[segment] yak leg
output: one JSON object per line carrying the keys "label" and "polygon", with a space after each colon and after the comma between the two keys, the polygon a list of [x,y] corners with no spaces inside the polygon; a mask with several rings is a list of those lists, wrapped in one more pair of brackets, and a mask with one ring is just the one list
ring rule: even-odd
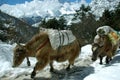
{"label": "yak leg", "polygon": [[54,70],[53,66],[53,62],[54,61],[50,62],[50,72],[53,72]]}
{"label": "yak leg", "polygon": [[103,64],[102,59],[103,61],[103,57],[101,56],[99,56],[100,60],[100,64]]}
{"label": "yak leg", "polygon": [[112,55],[113,57],[116,53],[116,52],[118,45],[117,45],[113,47],[112,51]]}
{"label": "yak leg", "polygon": [[48,64],[49,60],[47,56],[45,54],[45,56],[41,58],[41,61],[39,57],[39,61],[37,62],[31,75],[31,78],[34,78],[36,74],[36,71],[41,70]]}
{"label": "yak leg", "polygon": [[112,59],[112,58],[107,56],[106,59],[106,64],[110,64],[109,63]]}
{"label": "yak leg", "polygon": [[66,69],[68,72],[70,69],[70,63]]}
{"label": "yak leg", "polygon": [[28,57],[26,57],[27,61],[27,65],[30,66],[31,66],[30,62]]}
{"label": "yak leg", "polygon": [[73,65],[74,65],[75,56],[73,56],[68,60],[69,64],[68,67],[66,69],[67,71],[70,70],[70,66]]}
{"label": "yak leg", "polygon": [[70,66],[75,64],[74,63],[75,58],[71,57],[68,61],[69,63],[68,67],[66,69],[68,72],[70,70]]}
{"label": "yak leg", "polygon": [[73,65],[74,65],[75,56],[73,55],[72,57],[72,54],[69,60],[68,59],[69,64],[67,68],[66,69],[67,71],[70,70],[70,66]]}
{"label": "yak leg", "polygon": [[107,55],[106,60],[106,64],[109,64],[109,57]]}
{"label": "yak leg", "polygon": [[108,53],[106,59],[106,64],[110,64],[109,63],[112,59],[112,55],[111,51],[109,52]]}
{"label": "yak leg", "polygon": [[36,74],[37,69],[38,70],[42,70],[47,64],[47,62],[37,62],[31,75],[31,78],[34,78]]}
{"label": "yak leg", "polygon": [[72,49],[71,51],[71,55],[68,61],[69,61],[69,64],[67,68],[66,69],[66,70],[70,70],[70,66],[73,65],[74,65],[75,58],[78,56],[79,56],[79,50],[80,52],[79,48],[76,48],[76,51]]}

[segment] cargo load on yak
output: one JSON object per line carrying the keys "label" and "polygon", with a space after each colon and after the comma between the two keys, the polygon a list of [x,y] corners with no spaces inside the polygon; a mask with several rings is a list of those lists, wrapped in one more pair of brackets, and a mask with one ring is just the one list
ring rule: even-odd
{"label": "cargo load on yak", "polygon": [[94,41],[92,45],[92,52],[93,52],[92,56],[92,60],[95,61],[96,61],[98,56],[100,59],[100,64],[102,64],[103,57],[107,56],[106,57],[106,59],[105,60],[107,65],[112,59],[114,55],[115,56],[117,49],[119,46],[120,40],[120,36],[117,31],[116,31],[110,27],[108,26],[103,26],[101,27],[100,27],[96,30],[97,34],[94,39]]}
{"label": "cargo load on yak", "polygon": [[63,46],[67,45],[71,43],[75,40],[76,40],[76,38],[73,34],[71,30],[63,30],[49,29],[45,29],[44,32],[48,32],[47,33],[49,37],[52,48],[55,50],[60,47]]}
{"label": "cargo load on yak", "polygon": [[120,40],[120,33],[119,33],[113,29],[109,26],[101,26],[103,27],[99,27],[96,32],[97,32],[97,35],[101,36],[106,35],[110,38],[109,39],[113,45],[119,44],[118,43]]}

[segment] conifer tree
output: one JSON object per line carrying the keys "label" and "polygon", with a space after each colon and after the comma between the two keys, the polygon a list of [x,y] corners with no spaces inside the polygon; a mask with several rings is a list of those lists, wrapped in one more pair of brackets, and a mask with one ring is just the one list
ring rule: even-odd
{"label": "conifer tree", "polygon": [[61,30],[63,30],[67,28],[67,22],[65,18],[63,17],[65,16],[61,16],[58,21],[59,25],[58,29],[59,28]]}
{"label": "conifer tree", "polygon": [[113,24],[114,22],[113,26],[114,26],[116,30],[120,30],[120,3],[119,3],[114,12],[113,19]]}
{"label": "conifer tree", "polygon": [[90,6],[85,6],[83,3],[78,11],[77,9],[76,12],[74,15],[73,21],[74,20],[78,20],[76,19],[83,21],[83,20],[86,16],[87,13],[91,10]]}
{"label": "conifer tree", "polygon": [[100,20],[103,26],[104,25],[112,26],[112,19],[113,17],[112,12],[107,9],[103,12],[103,14],[101,18],[100,16]]}
{"label": "conifer tree", "polygon": [[61,30],[64,30],[67,26],[67,22],[65,18],[63,17],[65,16],[61,16],[58,20],[56,18],[50,19],[47,21],[44,19],[42,21],[40,25],[39,24],[40,27],[49,28]]}

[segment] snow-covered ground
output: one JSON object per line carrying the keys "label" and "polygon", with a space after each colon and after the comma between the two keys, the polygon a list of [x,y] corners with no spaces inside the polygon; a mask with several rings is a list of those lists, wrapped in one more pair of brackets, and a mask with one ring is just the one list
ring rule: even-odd
{"label": "snow-covered ground", "polygon": [[[72,67],[70,71],[66,71],[65,69],[67,66],[68,61],[61,63],[59,63],[55,62],[54,64],[55,70],[56,68],[55,72],[49,72],[49,65],[47,66],[42,70],[38,72],[36,76],[36,80],[120,80],[120,62],[120,52],[118,52],[112,61],[109,65],[105,65],[105,62],[103,65],[99,65],[99,60],[95,61],[97,62],[92,62],[91,59],[91,53],[92,55],[91,49],[91,45],[88,44],[88,45],[82,47],[82,50],[80,56],[76,59],[75,64],[76,65]],[[0,42],[0,80],[30,80],[30,74],[32,71],[35,64],[36,60],[35,58],[30,58],[30,59],[32,66],[28,67],[26,63],[26,59],[18,68],[12,68],[12,67],[13,49],[15,45],[5,44],[7,43]]]}

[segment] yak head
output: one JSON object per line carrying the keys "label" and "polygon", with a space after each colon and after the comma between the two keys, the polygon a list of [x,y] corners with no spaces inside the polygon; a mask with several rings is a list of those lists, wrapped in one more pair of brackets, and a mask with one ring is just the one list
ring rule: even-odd
{"label": "yak head", "polygon": [[26,50],[24,45],[18,44],[15,46],[13,53],[14,51],[13,60],[13,66],[11,67],[17,67],[22,63],[26,56]]}
{"label": "yak head", "polygon": [[98,44],[94,44],[93,46],[92,44],[92,53],[93,51],[92,57],[92,61],[96,61],[99,54],[99,45]]}

